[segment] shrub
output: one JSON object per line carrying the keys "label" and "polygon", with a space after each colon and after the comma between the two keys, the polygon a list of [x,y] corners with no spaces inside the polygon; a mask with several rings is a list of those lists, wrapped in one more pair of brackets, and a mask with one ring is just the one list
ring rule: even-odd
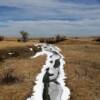
{"label": "shrub", "polygon": [[98,38],[94,41],[99,42],[100,42],[100,38]]}
{"label": "shrub", "polygon": [[17,39],[18,42],[21,42],[21,39]]}
{"label": "shrub", "polygon": [[1,55],[0,58],[0,62],[4,62],[4,59]]}
{"label": "shrub", "polygon": [[15,70],[11,69],[5,69],[7,70],[3,73],[2,74],[1,76],[0,74],[0,84],[8,84],[6,85],[10,84],[14,84],[17,83],[21,81],[21,79],[13,74],[13,71]]}
{"label": "shrub", "polygon": [[4,36],[0,36],[0,41],[3,41],[4,40]]}

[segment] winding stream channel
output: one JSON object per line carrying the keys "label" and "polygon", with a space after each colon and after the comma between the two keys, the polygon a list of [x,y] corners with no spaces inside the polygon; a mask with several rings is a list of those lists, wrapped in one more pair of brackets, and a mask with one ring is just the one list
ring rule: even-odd
{"label": "winding stream channel", "polygon": [[41,47],[41,51],[36,53],[35,55],[30,58],[32,58],[39,57],[37,56],[43,55],[47,55],[47,59],[41,71],[36,78],[36,84],[33,88],[33,92],[31,96],[32,97],[27,98],[27,100],[69,100],[70,96],[70,91],[68,87],[66,87],[64,81],[66,77],[65,78],[64,69],[64,65],[65,63],[63,55],[59,52],[62,51],[57,47],[53,45],[47,44],[38,44],[35,46],[37,46]]}

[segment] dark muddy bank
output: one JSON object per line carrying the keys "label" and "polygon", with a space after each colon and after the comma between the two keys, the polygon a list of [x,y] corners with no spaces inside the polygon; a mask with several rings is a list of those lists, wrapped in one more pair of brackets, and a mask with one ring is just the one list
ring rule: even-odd
{"label": "dark muddy bank", "polygon": [[[0,49],[0,62],[3,62],[7,59],[16,58],[20,59],[18,58],[24,58],[22,59],[30,57],[36,53],[37,52],[41,50],[42,49],[34,46],[32,46],[32,48],[30,47],[14,47],[2,49]],[[33,50],[31,52],[30,48]]]}

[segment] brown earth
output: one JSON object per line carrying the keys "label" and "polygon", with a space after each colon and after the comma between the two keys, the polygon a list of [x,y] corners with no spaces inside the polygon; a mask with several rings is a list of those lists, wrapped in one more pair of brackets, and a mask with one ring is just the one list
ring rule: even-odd
{"label": "brown earth", "polygon": [[[62,51],[63,56],[64,55],[66,63],[65,66],[65,72],[67,77],[68,77],[65,81],[67,86],[70,88],[71,92],[71,99],[69,100],[100,100],[100,46],[98,42],[92,41],[92,39],[88,41],[76,39],[70,39],[63,42],[56,44]],[[30,95],[32,91],[33,85],[35,85],[35,79],[37,75],[40,71],[42,67],[42,66],[45,62],[46,58],[45,56],[38,57],[34,59],[30,59],[30,55],[33,55],[29,52],[28,51],[27,56],[24,56],[25,52],[21,52],[21,57],[17,57],[6,59],[5,58],[4,62],[0,62],[0,100],[24,100]],[[8,52],[9,50],[16,49],[19,51],[26,51],[28,45],[33,45],[33,42],[22,43],[14,41],[2,41],[4,42],[0,42],[0,51],[5,51],[2,53]],[[9,71],[12,77],[19,79],[18,80],[8,84],[4,83],[2,85],[2,80],[3,80],[5,76]],[[21,48],[23,49],[18,49]]]}

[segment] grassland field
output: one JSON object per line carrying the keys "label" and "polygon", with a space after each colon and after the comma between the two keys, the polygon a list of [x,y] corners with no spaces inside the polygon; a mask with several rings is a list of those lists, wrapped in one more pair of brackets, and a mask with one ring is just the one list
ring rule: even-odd
{"label": "grassland field", "polygon": [[[93,38],[89,38],[84,39],[80,38],[81,39],[75,39],[71,38],[66,40],[65,41],[54,44],[55,45],[62,49],[62,54],[64,55],[66,63],[64,66],[65,73],[67,77],[66,81],[65,79],[66,85],[70,88],[71,94],[71,99],[69,100],[100,100],[100,43],[93,41]],[[17,42],[16,40],[11,41],[7,40],[5,41],[1,41],[0,44],[0,53],[1,55],[4,53],[9,51],[13,49],[16,50],[18,49],[18,51],[21,55],[21,57],[8,57],[8,59],[5,59],[4,62],[0,62],[0,100],[26,100],[27,97],[31,95],[33,85],[35,85],[35,81],[37,74],[41,71],[42,65],[44,65],[46,58],[46,56],[41,56],[34,59],[30,59],[30,56],[34,55],[31,53],[28,55],[24,55],[24,51],[28,51],[25,49],[28,49],[28,46],[33,46],[33,44],[38,42],[37,40],[31,41],[25,43],[21,42]],[[13,81],[15,82],[9,84],[3,83],[5,76],[7,76],[7,73],[9,73],[14,77],[12,78],[16,78],[17,82]]]}

